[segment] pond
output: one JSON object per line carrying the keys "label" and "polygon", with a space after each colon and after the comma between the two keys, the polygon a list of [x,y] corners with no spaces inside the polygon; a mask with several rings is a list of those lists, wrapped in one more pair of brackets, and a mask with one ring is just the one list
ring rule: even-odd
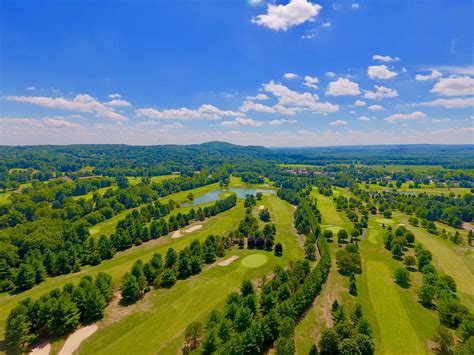
{"label": "pond", "polygon": [[193,201],[181,204],[184,206],[188,206],[199,205],[204,203],[216,201],[221,198],[221,194],[232,193],[236,193],[239,198],[245,198],[246,195],[255,195],[259,192],[266,194],[274,194],[277,192],[271,189],[251,188],[232,188],[228,189],[218,189],[210,191],[205,194],[195,198]]}

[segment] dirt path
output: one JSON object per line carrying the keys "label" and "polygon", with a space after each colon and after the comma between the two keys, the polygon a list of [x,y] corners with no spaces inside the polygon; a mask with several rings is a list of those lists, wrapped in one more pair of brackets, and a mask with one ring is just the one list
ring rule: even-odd
{"label": "dirt path", "polygon": [[69,336],[58,355],[73,355],[74,351],[78,349],[81,343],[90,336],[97,331],[98,327],[96,324],[94,324],[82,328],[78,330]]}

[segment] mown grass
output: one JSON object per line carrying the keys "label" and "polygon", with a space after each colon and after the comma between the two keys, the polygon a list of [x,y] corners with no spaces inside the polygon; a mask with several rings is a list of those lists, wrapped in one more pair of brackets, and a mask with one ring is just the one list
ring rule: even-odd
{"label": "mown grass", "polygon": [[[277,229],[276,240],[283,244],[283,257],[275,257],[273,253],[245,249],[240,250],[235,247],[226,253],[224,259],[234,255],[240,255],[238,259],[228,266],[222,267],[214,264],[206,268],[202,273],[184,281],[180,281],[172,288],[168,290],[161,289],[152,291],[124,317],[117,319],[112,309],[101,324],[99,330],[79,348],[78,353],[83,354],[96,353],[107,354],[118,353],[122,354],[151,353],[175,354],[179,352],[184,340],[183,332],[188,324],[196,320],[204,320],[212,309],[223,305],[228,294],[237,290],[244,279],[256,279],[271,272],[275,265],[285,265],[290,260],[297,260],[303,258],[302,248],[292,228],[293,207],[275,196],[264,196],[261,203],[271,210],[272,222],[276,223]],[[241,263],[245,256],[263,253],[269,260],[263,265],[253,268],[246,267]],[[218,225],[223,233],[229,225],[235,228],[242,218],[242,207],[239,203],[238,215],[230,225],[227,221],[218,219]]]}
{"label": "mown grass", "polygon": [[370,165],[369,167],[373,169],[380,170],[386,170],[392,172],[399,172],[407,170],[411,170],[417,172],[423,172],[431,170],[447,170],[441,166],[443,165]]}

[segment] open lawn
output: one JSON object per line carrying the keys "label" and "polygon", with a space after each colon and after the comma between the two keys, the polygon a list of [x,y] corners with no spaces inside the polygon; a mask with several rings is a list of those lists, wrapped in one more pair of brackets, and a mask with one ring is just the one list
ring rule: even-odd
{"label": "open lawn", "polygon": [[386,170],[392,172],[400,172],[406,170],[411,170],[417,172],[423,172],[435,169],[438,170],[446,170],[440,165],[372,165],[368,167],[379,170]]}
{"label": "open lawn", "polygon": [[393,277],[386,264],[379,261],[366,261],[364,269],[364,273],[366,274],[370,300],[376,315],[380,331],[381,342],[377,353],[386,354],[417,354],[426,353],[419,341],[404,305],[398,294],[396,289],[397,285],[393,281]]}
{"label": "open lawn", "polygon": [[[256,279],[271,272],[275,265],[284,265],[290,260],[303,259],[302,249],[292,227],[293,208],[289,204],[272,195],[264,197],[261,203],[268,207],[277,226],[277,233],[276,240],[283,243],[283,257],[276,257],[270,252],[234,248],[225,255],[223,260],[232,255],[236,255],[240,258],[227,266],[223,267],[213,264],[206,268],[202,273],[184,281],[179,281],[175,286],[168,290],[162,289],[154,290],[135,306],[131,312],[125,311],[126,315],[121,317],[111,310],[107,313],[106,317],[99,325],[99,330],[79,348],[78,353],[83,354],[95,353],[108,354],[118,353],[122,354],[147,353],[153,353],[174,354],[179,353],[184,340],[183,330],[190,323],[196,320],[203,320],[212,309],[223,305],[228,294],[237,290],[244,279]],[[239,209],[240,215],[235,219],[235,223],[240,222],[243,210]],[[246,261],[252,261],[252,267],[245,266]],[[221,220],[220,227],[224,228],[226,222]],[[266,261],[258,266],[256,261]]]}

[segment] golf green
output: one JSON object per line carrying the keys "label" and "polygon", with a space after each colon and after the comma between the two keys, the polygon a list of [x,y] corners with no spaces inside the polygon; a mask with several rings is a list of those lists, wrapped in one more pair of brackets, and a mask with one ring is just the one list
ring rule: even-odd
{"label": "golf green", "polygon": [[382,224],[393,224],[394,222],[394,220],[393,219],[383,218],[377,218],[376,221],[377,223]]}
{"label": "golf green", "polygon": [[251,268],[259,267],[263,265],[267,262],[268,258],[266,255],[260,254],[255,254],[245,257],[241,262],[243,266]]}
{"label": "golf green", "polygon": [[333,234],[337,234],[342,228],[338,226],[331,226],[324,228],[327,230],[331,230],[329,231],[333,232]]}

